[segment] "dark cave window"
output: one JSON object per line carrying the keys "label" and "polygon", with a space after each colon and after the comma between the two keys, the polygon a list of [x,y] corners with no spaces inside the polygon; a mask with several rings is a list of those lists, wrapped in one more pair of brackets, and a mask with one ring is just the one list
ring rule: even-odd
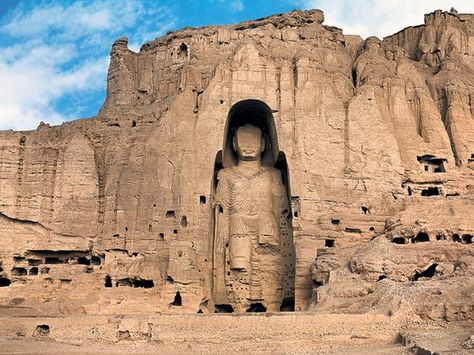
{"label": "dark cave window", "polygon": [[11,282],[8,278],[1,276],[0,277],[0,287],[6,287],[10,285],[11,283]]}
{"label": "dark cave window", "polygon": [[420,272],[418,271],[416,271],[412,278],[412,281],[416,281],[420,279],[422,277],[430,278],[434,276],[438,264],[432,264],[424,270]]}
{"label": "dark cave window", "polygon": [[464,234],[462,237],[462,242],[465,244],[472,244],[473,236],[469,234]]}
{"label": "dark cave window", "polygon": [[404,237],[395,237],[392,239],[392,243],[399,244],[406,244],[406,241]]}
{"label": "dark cave window", "polygon": [[175,211],[171,210],[170,210],[166,212],[166,218],[175,218],[176,216]]}
{"label": "dark cave window", "polygon": [[63,260],[60,259],[56,257],[46,257],[45,260],[45,264],[58,264],[63,263]]}
{"label": "dark cave window", "polygon": [[335,246],[335,240],[333,239],[326,239],[325,242],[325,247],[329,247],[331,248]]}
{"label": "dark cave window", "polygon": [[411,239],[412,243],[427,242],[431,241],[428,234],[424,232],[420,232],[413,238]]}
{"label": "dark cave window", "polygon": [[178,49],[178,58],[184,59],[188,57],[188,47],[185,43],[181,43],[181,44]]}
{"label": "dark cave window", "polygon": [[15,267],[13,268],[12,268],[11,272],[13,276],[23,276],[27,275],[27,270],[25,268],[19,267]]}
{"label": "dark cave window", "polygon": [[251,313],[266,312],[266,307],[261,303],[252,303],[248,309],[247,308],[247,313]]}
{"label": "dark cave window", "polygon": [[173,306],[178,306],[178,307],[182,306],[182,295],[181,297],[180,292],[177,292],[172,303],[170,304]]}
{"label": "dark cave window", "polygon": [[30,275],[38,275],[39,269],[38,271],[38,267],[32,267],[31,269],[30,267],[29,274]]}
{"label": "dark cave window", "polygon": [[83,265],[90,265],[90,260],[88,258],[84,257],[79,257],[77,261],[78,261],[78,264]]}
{"label": "dark cave window", "polygon": [[36,326],[36,330],[37,334],[42,335],[40,336],[45,336],[49,334],[50,332],[50,326],[45,324],[41,324],[43,325],[38,325]]}
{"label": "dark cave window", "polygon": [[154,287],[154,283],[153,280],[137,279],[136,279],[132,281],[132,283],[133,287],[144,288],[152,288]]}
{"label": "dark cave window", "polygon": [[232,306],[228,304],[216,304],[215,307],[215,313],[233,313],[234,311],[234,310]]}
{"label": "dark cave window", "polygon": [[428,197],[432,196],[436,196],[440,195],[440,192],[438,187],[428,187],[427,189],[423,189],[421,193],[421,196]]}
{"label": "dark cave window", "polygon": [[295,302],[294,298],[287,298],[289,299],[284,299],[280,307],[280,311],[283,312],[293,312],[295,309]]}
{"label": "dark cave window", "polygon": [[109,288],[112,287],[112,281],[110,276],[108,274],[105,278],[104,283],[105,287]]}
{"label": "dark cave window", "polygon": [[202,195],[199,197],[199,200],[200,204],[206,204],[206,196]]}

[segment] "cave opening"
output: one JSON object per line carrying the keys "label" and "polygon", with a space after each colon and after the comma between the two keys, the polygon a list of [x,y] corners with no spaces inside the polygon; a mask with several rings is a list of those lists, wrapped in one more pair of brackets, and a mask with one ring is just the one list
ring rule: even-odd
{"label": "cave opening", "polygon": [[57,257],[45,257],[45,264],[60,264],[64,262],[64,261]]}
{"label": "cave opening", "polygon": [[293,298],[286,298],[288,299],[284,299],[280,307],[280,311],[283,312],[294,312],[295,308],[295,299]]}
{"label": "cave opening", "polygon": [[472,244],[473,236],[470,234],[464,234],[462,237],[462,242],[465,244]]}
{"label": "cave opening", "polygon": [[39,269],[38,271],[38,267],[32,267],[31,269],[30,267],[29,274],[30,275],[38,275]]}
{"label": "cave opening", "polygon": [[173,306],[178,306],[178,307],[182,306],[182,297],[180,293],[181,292],[176,292],[173,302],[170,304]]}
{"label": "cave opening", "polygon": [[421,192],[421,196],[426,197],[436,196],[440,195],[440,192],[438,187],[428,187],[427,189],[423,189]]}
{"label": "cave opening", "polygon": [[0,276],[0,287],[5,287],[10,286],[11,282],[9,279],[3,276]]}
{"label": "cave opening", "polygon": [[40,324],[42,325],[37,325],[36,330],[36,331],[39,335],[44,336],[48,335],[50,332],[50,326],[45,324]]}
{"label": "cave opening", "polygon": [[331,224],[335,225],[339,225],[340,223],[340,219],[334,218],[331,219]]}
{"label": "cave opening", "polygon": [[262,303],[252,303],[248,309],[247,308],[247,313],[253,313],[266,312],[267,309],[266,308]]}
{"label": "cave opening", "polygon": [[215,313],[233,313],[234,311],[233,307],[229,304],[216,304],[215,307]]}
{"label": "cave opening", "polygon": [[154,283],[153,280],[149,280],[138,278],[139,279],[135,279],[132,281],[133,287],[144,288],[152,288],[154,287]]}
{"label": "cave opening", "polygon": [[412,281],[417,281],[421,278],[423,277],[426,278],[431,278],[435,275],[436,267],[439,265],[435,263],[434,263],[428,267],[424,270],[420,272],[421,271],[416,271],[412,278]]}
{"label": "cave opening", "polygon": [[14,267],[13,269],[12,267],[11,274],[14,276],[23,276],[27,275],[27,270],[25,268],[19,267]]}
{"label": "cave opening", "polygon": [[333,239],[326,239],[325,242],[325,247],[327,247],[331,248],[335,246],[335,240]]}
{"label": "cave opening", "polygon": [[90,265],[90,260],[88,258],[84,257],[79,257],[77,260],[78,264],[83,265]]}
{"label": "cave opening", "polygon": [[430,240],[429,235],[425,232],[420,232],[413,238],[411,239],[412,243],[427,242],[431,241]]}
{"label": "cave opening", "polygon": [[403,237],[395,237],[392,239],[392,243],[399,244],[406,244],[406,239]]}
{"label": "cave opening", "polygon": [[112,287],[112,281],[110,276],[108,274],[105,278],[104,283],[105,287],[110,288]]}
{"label": "cave opening", "polygon": [[184,59],[188,57],[188,47],[185,43],[181,43],[178,49],[178,53],[177,54],[179,59]]}

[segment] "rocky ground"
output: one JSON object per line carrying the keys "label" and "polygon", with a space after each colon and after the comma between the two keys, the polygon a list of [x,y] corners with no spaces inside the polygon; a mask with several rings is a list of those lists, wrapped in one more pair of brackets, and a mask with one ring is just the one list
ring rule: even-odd
{"label": "rocky ground", "polygon": [[373,314],[355,315],[317,315],[305,313],[280,313],[276,314],[230,315],[169,315],[134,317],[120,316],[108,317],[104,316],[44,317],[0,318],[0,354],[25,353],[158,353],[166,354],[187,353],[227,353],[286,354],[295,353],[328,354],[408,354],[413,353],[424,354],[423,349],[429,353],[462,354],[472,353],[474,322],[454,323],[426,321],[402,321],[396,318]]}

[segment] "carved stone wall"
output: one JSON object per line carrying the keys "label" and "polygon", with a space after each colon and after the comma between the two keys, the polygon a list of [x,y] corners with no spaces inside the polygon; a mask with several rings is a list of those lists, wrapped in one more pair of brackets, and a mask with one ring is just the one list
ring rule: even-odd
{"label": "carved stone wall", "polygon": [[[372,271],[366,254],[380,253],[372,239],[392,241],[393,228],[405,228],[397,237],[411,238],[421,231],[429,234],[432,253],[464,258],[463,275],[447,274],[450,292],[472,295],[472,268],[473,247],[468,236],[474,233],[471,210],[474,203],[474,44],[473,15],[439,12],[426,15],[424,25],[406,29],[382,40],[343,34],[340,29],[323,25],[323,15],[320,10],[300,11],[236,25],[179,30],[143,45],[139,53],[129,50],[123,37],[112,45],[106,101],[96,117],[52,127],[42,125],[32,132],[0,132],[0,287],[0,304],[12,314],[49,314],[175,312],[212,312],[211,225],[211,196],[216,154],[222,147],[222,138],[229,109],[240,100],[256,99],[268,104],[274,116],[280,151],[285,153],[288,169],[295,255],[295,310],[358,312],[372,302],[391,305],[392,300],[372,299],[370,289],[384,286],[373,275],[405,281],[394,272]],[[437,216],[424,211],[436,204],[448,223],[442,229],[452,243],[440,248],[433,238]],[[422,274],[429,263],[419,259],[406,266]],[[465,296],[463,315],[473,317],[472,296]],[[420,245],[404,245],[407,255],[415,255]],[[454,300],[447,297],[439,301],[451,310]],[[428,162],[444,166],[438,173]],[[395,283],[396,290],[407,286],[402,283]],[[450,208],[460,202],[465,208]],[[462,239],[455,245],[454,233]]]}

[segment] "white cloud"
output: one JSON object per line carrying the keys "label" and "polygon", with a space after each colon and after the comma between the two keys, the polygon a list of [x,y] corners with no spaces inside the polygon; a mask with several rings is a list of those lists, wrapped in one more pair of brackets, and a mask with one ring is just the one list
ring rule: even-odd
{"label": "white cloud", "polygon": [[243,0],[235,0],[230,2],[230,7],[233,12],[240,12],[244,10]]}
{"label": "white cloud", "polygon": [[357,1],[341,0],[302,0],[300,2],[305,9],[316,8],[323,10],[325,14],[325,24],[335,26],[341,27],[345,34],[358,34],[363,37],[376,36],[381,38],[397,32],[405,27],[422,24],[424,20],[424,14],[432,12],[437,9],[449,11],[452,6],[461,13],[470,13],[474,12],[474,1],[470,0],[383,0],[361,0]]}
{"label": "white cloud", "polygon": [[[130,37],[130,42],[139,45],[160,35],[173,27],[175,19],[167,8],[158,6],[152,2],[147,9],[143,0],[101,0],[75,2],[68,6],[62,5],[51,1],[32,8],[18,7],[0,26],[0,52],[0,129],[35,129],[41,120],[55,125],[80,116],[69,117],[59,113],[56,107],[57,102],[68,95],[77,96],[87,93],[94,95],[105,90],[107,68],[109,60],[108,56],[112,42],[123,35]],[[32,4],[27,2],[23,6]]]}

